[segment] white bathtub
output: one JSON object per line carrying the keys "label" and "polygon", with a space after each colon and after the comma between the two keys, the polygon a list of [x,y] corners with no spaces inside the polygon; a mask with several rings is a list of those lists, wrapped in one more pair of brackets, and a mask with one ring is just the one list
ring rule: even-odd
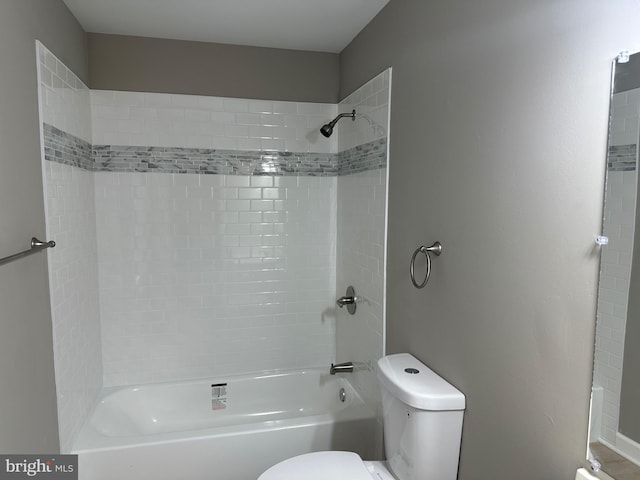
{"label": "white bathtub", "polygon": [[[72,452],[79,455],[79,475],[81,480],[148,480],[254,480],[271,465],[291,456],[321,450],[353,450],[365,458],[372,458],[377,424],[374,413],[366,406],[344,376],[329,376],[324,369],[308,369],[292,372],[281,372],[174,383],[107,389],[77,439]],[[213,400],[214,407],[227,406],[219,409],[212,409],[212,385],[227,383],[225,396]],[[345,402],[340,401],[339,392],[342,387],[346,392]]]}

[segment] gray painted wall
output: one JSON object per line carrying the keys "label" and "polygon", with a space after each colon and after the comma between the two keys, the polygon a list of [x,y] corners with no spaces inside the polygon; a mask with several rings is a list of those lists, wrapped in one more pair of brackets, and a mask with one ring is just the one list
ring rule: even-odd
{"label": "gray painted wall", "polygon": [[339,58],[338,54],[196,42],[89,33],[90,87],[96,89],[188,94],[276,100],[336,103],[338,94],[339,70]]}
{"label": "gray painted wall", "polygon": [[[621,49],[640,50],[640,2],[628,0],[607,3],[594,0],[511,0],[427,2],[420,0],[393,0],[341,54],[341,97],[387,66],[394,67],[391,109],[387,308],[388,352],[410,351],[463,391],[467,397],[460,470],[460,479],[570,479],[584,460],[594,340],[598,258],[593,239],[601,229],[603,187],[612,60]],[[407,268],[414,248],[437,240],[443,242],[443,255],[434,259],[431,282],[423,291],[412,288]]]}
{"label": "gray painted wall", "polygon": [[[88,78],[86,36],[61,0],[1,0],[0,5],[0,62],[2,69],[0,84],[0,257],[28,249],[30,238],[35,235],[44,240],[45,224],[40,153],[35,46],[35,39],[39,39],[82,77]],[[0,267],[0,448],[1,453],[54,453],[58,451],[58,438],[51,323],[46,256],[40,253]]]}

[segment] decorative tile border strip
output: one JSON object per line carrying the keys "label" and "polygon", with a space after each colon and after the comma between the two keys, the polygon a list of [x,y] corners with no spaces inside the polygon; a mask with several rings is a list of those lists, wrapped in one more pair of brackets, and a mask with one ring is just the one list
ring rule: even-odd
{"label": "decorative tile border strip", "polygon": [[338,160],[338,174],[342,176],[370,170],[375,170],[387,167],[387,142],[385,137],[344,151],[337,154]]}
{"label": "decorative tile border strip", "polygon": [[71,135],[52,126],[45,123],[43,124],[44,136],[44,148],[45,160],[78,167],[87,170],[94,170],[94,163],[92,157],[92,149],[91,144],[75,136]]}
{"label": "decorative tile border strip", "polygon": [[271,152],[163,147],[149,147],[105,146],[93,146],[93,157],[96,171],[145,172],[239,175],[310,176],[337,176],[337,160],[334,154],[310,153]]}
{"label": "decorative tile border strip", "polygon": [[381,139],[335,154],[287,152],[271,152],[164,147],[92,145],[85,141],[44,123],[45,151],[45,159],[93,171],[128,172],[150,172],[196,174],[296,176],[330,176],[345,175],[387,167],[386,139]]}
{"label": "decorative tile border strip", "polygon": [[635,171],[637,167],[637,144],[628,144],[630,145],[614,146],[609,147],[607,163],[607,167],[609,171]]}

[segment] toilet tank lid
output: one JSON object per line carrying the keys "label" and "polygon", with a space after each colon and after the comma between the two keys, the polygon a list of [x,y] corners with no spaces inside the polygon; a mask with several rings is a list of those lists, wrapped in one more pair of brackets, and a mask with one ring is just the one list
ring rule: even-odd
{"label": "toilet tank lid", "polygon": [[382,385],[401,401],[415,408],[426,410],[440,411],[451,410],[465,410],[465,395],[446,381],[413,356],[407,353],[401,353],[385,356],[378,361],[378,377]]}

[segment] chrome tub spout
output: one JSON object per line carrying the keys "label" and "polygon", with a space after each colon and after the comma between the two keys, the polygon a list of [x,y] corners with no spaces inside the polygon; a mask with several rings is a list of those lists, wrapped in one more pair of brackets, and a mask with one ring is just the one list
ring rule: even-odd
{"label": "chrome tub spout", "polygon": [[332,362],[330,369],[330,373],[331,375],[335,375],[337,373],[349,373],[353,372],[354,368],[354,366],[352,362],[344,362],[346,363],[333,364]]}

